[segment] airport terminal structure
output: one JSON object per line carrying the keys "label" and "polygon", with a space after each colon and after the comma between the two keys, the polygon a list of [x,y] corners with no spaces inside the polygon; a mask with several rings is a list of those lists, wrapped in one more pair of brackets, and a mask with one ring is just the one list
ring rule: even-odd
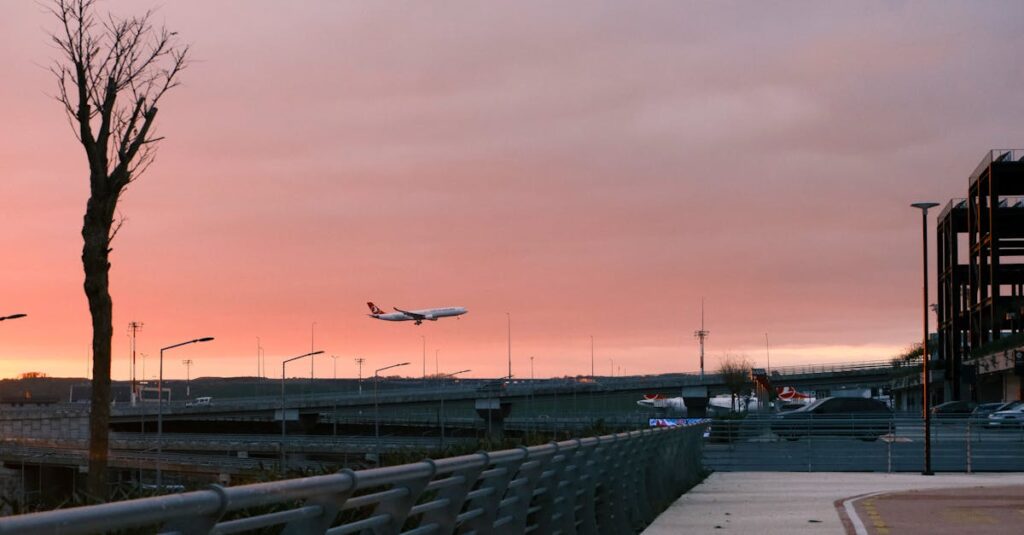
{"label": "airport terminal structure", "polygon": [[931,388],[934,393],[933,404],[949,400],[998,401],[1022,398],[1024,367],[1024,150],[1000,149],[989,151],[969,176],[967,197],[949,201],[938,216],[936,240],[937,246],[937,346],[931,353]]}

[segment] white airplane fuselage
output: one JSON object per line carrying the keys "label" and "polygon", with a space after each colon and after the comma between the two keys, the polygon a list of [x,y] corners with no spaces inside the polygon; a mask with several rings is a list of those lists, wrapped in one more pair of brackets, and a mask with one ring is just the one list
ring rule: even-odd
{"label": "white airplane fuselage", "polygon": [[424,321],[436,321],[441,318],[446,317],[456,317],[467,313],[469,311],[464,307],[449,307],[413,310],[402,310],[395,307],[395,312],[386,313],[371,303],[368,303],[372,313],[367,315],[373,318],[386,321],[414,321],[417,326]]}

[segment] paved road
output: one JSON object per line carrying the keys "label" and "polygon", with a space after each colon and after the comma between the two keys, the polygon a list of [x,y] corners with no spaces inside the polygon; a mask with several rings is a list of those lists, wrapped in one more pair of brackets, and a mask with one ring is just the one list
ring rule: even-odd
{"label": "paved road", "polygon": [[[943,474],[928,477],[915,474],[814,473],[757,472],[717,472],[678,500],[643,532],[648,535],[674,535],[680,533],[754,533],[767,535],[820,534],[840,534],[849,533],[839,512],[845,500],[879,492],[898,492],[917,489],[967,489],[979,487],[1005,487],[1011,485],[1024,485],[1024,474],[987,474],[983,475]],[[945,533],[937,530],[948,522],[939,514],[930,516],[933,523],[928,529],[894,531],[890,533]],[[976,533],[969,529],[956,533]],[[1020,529],[1001,532],[1016,533]]]}
{"label": "paved road", "polygon": [[905,533],[927,533],[931,535],[998,535],[1021,532],[1024,521],[1024,485],[1002,486],[929,490],[918,490],[872,494],[857,499],[844,501],[840,515],[845,517],[847,530],[850,535],[887,535]]}

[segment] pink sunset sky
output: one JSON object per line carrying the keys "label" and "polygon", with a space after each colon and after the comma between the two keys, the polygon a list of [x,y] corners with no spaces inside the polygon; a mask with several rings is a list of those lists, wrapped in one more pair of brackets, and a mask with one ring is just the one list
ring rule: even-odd
{"label": "pink sunset sky", "polygon": [[[126,193],[119,208],[127,220],[113,245],[111,276],[115,326],[113,376],[128,378],[128,322],[144,322],[137,344],[152,377],[160,347],[207,335],[217,340],[168,352],[164,376],[184,378],[183,358],[193,359],[192,376],[256,375],[257,336],[267,352],[267,375],[278,378],[281,359],[309,351],[314,321],[317,377],[331,377],[336,354],[338,377],[356,375],[355,357],[367,358],[364,374],[392,362],[413,361],[402,373],[420,375],[423,335],[431,373],[436,349],[442,372],[470,368],[473,376],[499,376],[506,368],[506,312],[511,313],[514,374],[527,377],[532,355],[537,376],[590,373],[590,336],[594,335],[597,371],[633,374],[697,370],[701,298],[705,298],[709,370],[726,354],[743,354],[763,366],[767,332],[773,365],[889,358],[921,338],[920,216],[910,202],[965,196],[969,173],[989,148],[1024,147],[1024,4],[1017,2],[237,2],[164,1],[155,17],[192,47],[192,63],[159,108],[158,128],[163,140],[155,164]],[[57,24],[36,2],[0,2],[0,256],[0,314],[27,313],[29,317],[0,323],[0,378],[28,371],[85,376],[92,331],[82,284],[80,228],[88,191],[85,157],[53,96],[56,85],[46,68],[58,55],[46,36]],[[367,300],[386,307],[466,306],[468,315],[419,326],[368,319]],[[153,2],[104,1],[99,9],[137,15]]]}

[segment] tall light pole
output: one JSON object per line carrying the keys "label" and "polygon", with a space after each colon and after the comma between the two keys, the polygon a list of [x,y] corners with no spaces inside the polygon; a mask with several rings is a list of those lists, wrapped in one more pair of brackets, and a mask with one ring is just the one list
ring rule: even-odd
{"label": "tall light pole", "polygon": [[331,355],[331,357],[333,361],[333,378],[336,382],[337,376],[337,359],[340,357],[336,355]]}
{"label": "tall light pole", "polygon": [[[315,327],[317,322],[313,321],[311,327],[311,345],[310,352],[315,352]],[[312,384],[314,380],[314,365],[315,361],[311,358],[311,370],[310,383]]]}
{"label": "tall light pole", "polygon": [[508,333],[508,379],[511,380],[512,376],[512,364],[511,341],[511,327],[510,312],[506,312],[507,317]]}
{"label": "tall light pole", "polygon": [[27,316],[27,314],[19,313],[15,314],[0,317],[0,321],[22,318]]}
{"label": "tall light pole", "polygon": [[375,370],[374,375],[374,405],[375,427],[375,449],[377,466],[380,466],[380,452],[381,446],[380,442],[379,421],[378,387],[378,376],[379,372],[393,368],[409,365],[409,361],[404,363],[394,364]]}
{"label": "tall light pole", "polygon": [[361,372],[362,366],[366,359],[361,357],[354,359],[358,366],[358,392],[361,396],[362,392],[362,377]]}
{"label": "tall light pole", "polygon": [[261,353],[262,349],[261,344],[260,337],[256,337],[257,339],[257,379],[260,379],[262,376],[262,366]]}
{"label": "tall light pole", "polygon": [[934,475],[931,466],[931,448],[929,402],[929,365],[928,342],[928,275],[927,230],[927,212],[929,208],[936,207],[939,203],[929,202],[921,202],[910,205],[921,210],[922,218],[923,290],[923,329],[922,352],[922,388],[924,428],[924,468],[921,475]]}
{"label": "tall light pole", "polygon": [[435,349],[435,375],[439,374],[439,349]]}
{"label": "tall light pole", "polygon": [[530,374],[531,381],[531,385],[534,380],[534,361],[535,357],[534,356],[530,356],[530,370],[531,376]]}
{"label": "tall light pole", "polygon": [[609,358],[610,366],[610,373],[611,377],[614,377],[614,360],[613,358]]}
{"label": "tall light pole", "polygon": [[593,335],[590,336],[591,346],[591,379],[593,379],[595,375],[594,362],[595,362],[594,355],[594,339]]}
{"label": "tall light pole", "polygon": [[422,340],[422,379],[425,385],[426,366],[425,355],[426,355],[425,350],[425,335],[420,335]]}
{"label": "tall light pole", "polygon": [[162,459],[159,458],[162,456],[162,416],[163,394],[162,386],[163,368],[163,357],[164,351],[186,345],[195,343],[208,342],[215,339],[212,337],[204,337],[168,346],[160,349],[159,371],[158,384],[158,423],[157,450],[156,481],[157,489],[162,489],[162,476],[161,465]]}
{"label": "tall light pole", "polygon": [[279,471],[285,473],[285,458],[286,421],[285,400],[285,373],[286,363],[307,357],[311,357],[325,352],[320,350],[314,351],[294,357],[282,361],[281,384],[280,394],[281,438],[280,451],[281,457]]}
{"label": "tall light pole", "polygon": [[186,400],[191,400],[190,389],[190,368],[193,363],[192,359],[186,359],[182,360],[182,364],[186,366]]}

